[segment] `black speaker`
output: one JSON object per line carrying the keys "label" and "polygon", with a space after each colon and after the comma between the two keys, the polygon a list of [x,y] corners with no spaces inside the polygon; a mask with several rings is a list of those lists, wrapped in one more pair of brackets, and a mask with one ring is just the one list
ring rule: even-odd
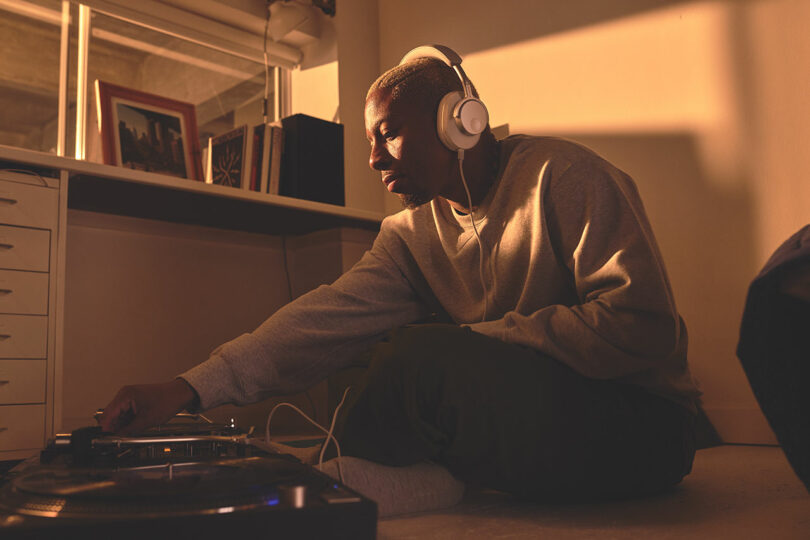
{"label": "black speaker", "polygon": [[279,188],[280,195],[337,205],[344,205],[344,136],[343,125],[323,120],[302,114],[297,114],[281,119],[284,141]]}

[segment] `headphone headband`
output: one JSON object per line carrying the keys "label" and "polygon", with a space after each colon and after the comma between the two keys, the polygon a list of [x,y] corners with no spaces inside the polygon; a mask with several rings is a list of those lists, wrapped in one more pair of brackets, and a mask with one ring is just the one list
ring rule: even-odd
{"label": "headphone headband", "polygon": [[436,58],[455,70],[460,79],[464,90],[465,97],[470,98],[474,98],[472,91],[472,84],[461,66],[462,58],[452,49],[446,46],[437,44],[416,47],[404,55],[400,62],[401,65],[419,58]]}
{"label": "headphone headband", "polygon": [[442,45],[432,44],[417,47],[408,52],[401,60],[400,64],[406,63],[417,58],[424,57],[432,57],[443,61],[449,66],[460,65],[462,61],[461,57],[454,51],[450,48]]}
{"label": "headphone headband", "polygon": [[472,84],[461,66],[462,59],[457,53],[447,46],[434,44],[416,47],[404,55],[399,64],[403,64],[422,57],[434,58],[442,61],[454,70],[462,83],[463,93],[457,92],[448,93],[440,102],[437,120],[437,130],[440,138],[447,147],[454,151],[469,149],[476,145],[488,122],[488,112],[485,106],[472,92]]}

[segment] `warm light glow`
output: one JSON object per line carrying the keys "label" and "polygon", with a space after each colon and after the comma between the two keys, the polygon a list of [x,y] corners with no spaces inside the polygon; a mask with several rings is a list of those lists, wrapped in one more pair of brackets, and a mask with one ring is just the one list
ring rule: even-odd
{"label": "warm light glow", "polygon": [[49,23],[57,25],[61,24],[62,16],[59,11],[50,9],[28,2],[21,0],[0,0],[0,9],[12,12]]}
{"label": "warm light glow", "polygon": [[467,70],[490,109],[492,125],[508,123],[512,133],[575,135],[580,134],[690,133],[696,135],[705,166],[711,168],[715,178],[727,178],[744,163],[739,154],[743,131],[739,125],[740,98],[734,59],[733,6],[723,2],[701,1],[677,5],[467,55],[464,60]]}
{"label": "warm light glow", "polygon": [[[696,2],[654,11],[467,55],[464,62],[485,100],[499,100],[492,108],[493,124],[509,123],[513,132],[522,132],[539,127],[552,130],[586,132],[621,131],[674,131],[708,126],[726,118],[735,101],[733,85],[728,74],[729,26],[729,8],[717,2]],[[487,74],[483,83],[474,78],[477,73]],[[527,105],[534,114],[524,114]]]}
{"label": "warm light glow", "polygon": [[77,94],[76,103],[76,135],[75,158],[81,160],[85,159],[86,110],[87,102],[87,59],[91,16],[90,7],[83,5],[79,5],[79,29],[77,59],[77,66],[76,89]]}
{"label": "warm light glow", "polygon": [[68,105],[67,101],[68,93],[69,42],[70,26],[71,19],[70,14],[70,2],[63,2],[60,20],[60,51],[58,105],[57,124],[57,155],[63,158],[66,154],[66,138]]}
{"label": "warm light glow", "polygon": [[331,121],[338,110],[339,103],[338,98],[338,62],[336,61],[304,70],[293,70],[290,74],[292,79],[291,84],[296,89],[292,97],[292,114],[299,113],[305,113],[309,115]]}

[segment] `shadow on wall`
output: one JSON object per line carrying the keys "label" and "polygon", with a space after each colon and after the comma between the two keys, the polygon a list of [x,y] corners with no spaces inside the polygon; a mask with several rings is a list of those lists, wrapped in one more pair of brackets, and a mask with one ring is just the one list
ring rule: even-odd
{"label": "shadow on wall", "polygon": [[[587,146],[632,176],[637,185],[665,261],[679,309],[689,328],[691,366],[706,392],[716,395],[731,383],[747,384],[734,353],[739,335],[741,316],[750,279],[757,272],[756,247],[751,241],[754,233],[754,205],[747,188],[747,178],[726,179],[720,184],[703,168],[696,138],[687,134],[640,134],[616,135],[568,134],[564,136]],[[738,374],[740,381],[728,380]]]}
{"label": "shadow on wall", "polygon": [[[569,134],[564,136],[590,148],[632,176],[638,187],[674,284],[678,298],[683,302],[711,300],[725,306],[735,304],[741,308],[750,279],[757,271],[755,248],[750,241],[753,236],[755,207],[748,191],[749,180],[742,178],[722,181],[722,186],[705,171],[695,137],[688,134],[654,134],[613,135]],[[699,293],[693,297],[686,295],[687,289]],[[739,329],[739,317],[733,323]],[[683,276],[680,269],[687,270]]]}

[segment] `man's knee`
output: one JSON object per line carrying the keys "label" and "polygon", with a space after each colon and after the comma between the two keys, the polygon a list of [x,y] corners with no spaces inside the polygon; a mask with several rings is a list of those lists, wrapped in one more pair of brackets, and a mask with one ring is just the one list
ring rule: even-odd
{"label": "man's knee", "polygon": [[391,332],[388,338],[373,348],[368,369],[357,389],[355,400],[348,404],[339,432],[347,453],[382,463],[403,465],[434,458],[447,443],[446,436],[426,419],[435,417],[440,399],[445,393],[445,382],[453,378],[446,375],[455,371],[447,353],[451,344],[472,333],[467,329],[450,325],[430,325],[400,328]]}

